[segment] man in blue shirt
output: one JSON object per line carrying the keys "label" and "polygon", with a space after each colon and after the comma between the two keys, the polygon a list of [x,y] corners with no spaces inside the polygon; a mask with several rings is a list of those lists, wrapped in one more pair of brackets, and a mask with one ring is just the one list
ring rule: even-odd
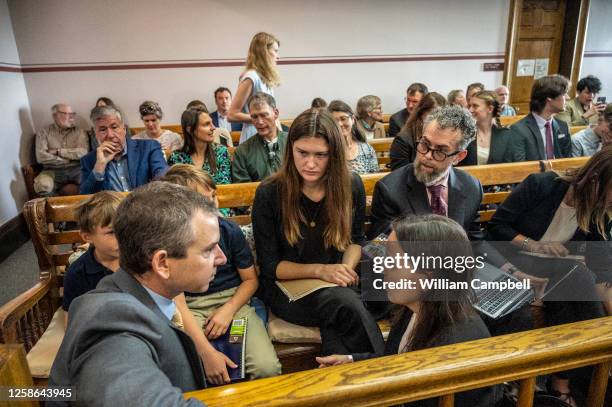
{"label": "man in blue shirt", "polygon": [[111,106],[101,106],[93,109],[90,116],[94,126],[95,135],[99,145],[96,150],[92,151],[81,158],[81,176],[80,194],[89,194],[104,190],[110,190],[126,192],[160,177],[164,174],[168,167],[163,155],[160,144],[154,140],[140,140],[126,139],[126,132],[120,112]]}

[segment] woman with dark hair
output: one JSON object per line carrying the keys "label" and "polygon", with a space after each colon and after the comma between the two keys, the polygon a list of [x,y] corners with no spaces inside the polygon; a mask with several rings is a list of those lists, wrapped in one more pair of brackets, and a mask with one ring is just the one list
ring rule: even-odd
{"label": "woman with dark hair", "polygon": [[327,109],[331,114],[340,128],[341,133],[345,140],[346,156],[349,167],[352,171],[359,174],[374,173],[378,172],[378,163],[375,152],[372,146],[366,142],[365,136],[356,128],[354,114],[349,105],[339,100],[333,100],[329,105]]}
{"label": "woman with dark hair", "polygon": [[[364,242],[365,192],[360,176],[350,173],[346,164],[346,153],[342,136],[331,114],[321,109],[309,109],[298,116],[293,122],[288,135],[286,150],[281,169],[261,183],[256,192],[252,213],[253,228],[263,296],[273,313],[285,320],[295,324],[320,328],[323,354],[373,352],[382,352],[384,344],[378,325],[364,306],[356,289],[359,279],[354,270],[361,257],[360,243]],[[279,285],[292,281],[296,284],[314,281],[316,290],[296,300],[291,300]]]}
{"label": "woman with dark hair", "polygon": [[482,91],[473,95],[469,104],[469,110],[476,121],[477,127],[477,136],[467,147],[468,154],[465,159],[458,164],[461,166],[490,164],[508,162],[512,162],[512,133],[510,129],[499,125],[499,120],[500,106],[495,93],[491,91]]}
{"label": "woman with dark hair", "polygon": [[[489,337],[490,335],[484,323],[471,306],[470,298],[471,290],[431,289],[422,288],[421,282],[427,280],[443,280],[455,285],[469,284],[473,270],[466,270],[460,273],[447,264],[439,263],[428,269],[396,268],[385,268],[383,281],[397,283],[412,282],[416,288],[386,289],[389,300],[396,305],[390,333],[385,346],[384,355],[392,355]],[[463,228],[450,218],[437,215],[404,216],[393,222],[386,253],[386,257],[407,256],[454,258],[473,257],[471,245]],[[482,406],[494,406],[501,396],[497,386],[455,394],[455,405],[467,407]],[[321,366],[337,365],[379,356],[383,354],[362,353],[353,355],[334,355],[316,358]],[[422,406],[438,406],[438,399],[429,399],[407,404]]]}
{"label": "woman with dark hair", "polygon": [[181,123],[184,139],[184,144],[181,149],[173,152],[168,160],[168,164],[171,165],[179,163],[190,164],[202,169],[211,175],[216,184],[227,184],[231,183],[231,165],[229,153],[227,147],[214,143],[214,127],[212,120],[207,111],[195,108],[196,109],[188,109],[183,112],[181,119]]}
{"label": "woman with dark hair", "polygon": [[248,98],[258,92],[263,92],[274,96],[274,88],[280,84],[280,76],[277,69],[278,54],[280,42],[274,35],[263,32],[259,32],[252,39],[249,48],[245,67],[239,78],[239,84],[229,110],[228,116],[231,122],[240,122],[244,123],[241,131],[240,143],[244,142],[257,133],[257,131],[249,115],[247,102]]}
{"label": "woman with dark hair", "polygon": [[[553,171],[532,174],[516,187],[496,211],[488,225],[488,233],[493,240],[511,242],[507,247],[500,247],[510,262],[523,271],[536,276],[548,278],[550,287],[568,275],[550,294],[544,297],[546,321],[548,325],[567,323],[604,316],[602,301],[609,315],[612,310],[612,248],[610,244],[612,225],[612,146],[608,146],[597,153],[581,168],[562,176]],[[568,383],[564,375],[557,375],[552,382],[553,389],[570,399]],[[584,261],[567,255],[583,255]]]}
{"label": "woman with dark hair", "polygon": [[415,147],[422,136],[424,120],[436,107],[446,106],[446,99],[440,94],[436,92],[430,92],[422,98],[418,105],[414,109],[410,115],[404,126],[394,139],[391,145],[389,154],[391,171],[413,162],[416,155],[416,151]]}
{"label": "woman with dark hair", "polygon": [[323,98],[319,97],[315,97],[312,101],[311,104],[311,108],[325,108],[327,107],[327,103]]}
{"label": "woman with dark hair", "polygon": [[166,158],[167,159],[172,152],[183,147],[183,138],[178,134],[166,129],[161,129],[161,120],[163,117],[163,112],[160,105],[156,102],[150,101],[144,101],[139,107],[139,112],[142,120],[145,126],[145,130],[133,136],[134,139],[155,140],[159,142]]}

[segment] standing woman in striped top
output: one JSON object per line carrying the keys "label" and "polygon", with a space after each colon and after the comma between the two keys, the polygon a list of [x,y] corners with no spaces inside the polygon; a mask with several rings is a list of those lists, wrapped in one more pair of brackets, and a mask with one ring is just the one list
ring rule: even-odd
{"label": "standing woman in striped top", "polygon": [[278,53],[280,42],[272,35],[264,32],[260,32],[255,35],[251,41],[248,54],[245,68],[239,79],[239,85],[231,104],[228,115],[231,122],[242,122],[243,126],[240,139],[240,143],[242,143],[252,136],[257,133],[249,115],[247,101],[250,96],[258,92],[263,92],[274,96],[273,88],[280,84],[280,77],[277,69]]}

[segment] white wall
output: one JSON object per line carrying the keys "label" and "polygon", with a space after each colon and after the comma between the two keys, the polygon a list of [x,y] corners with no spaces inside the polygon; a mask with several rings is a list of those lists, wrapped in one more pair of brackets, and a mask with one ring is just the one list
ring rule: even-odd
{"label": "white wall", "polygon": [[[269,0],[265,2],[251,2],[235,0],[132,0],[128,1],[110,0],[9,0],[22,65],[26,68],[36,67],[132,64],[136,61],[151,63],[186,61],[206,62],[224,60],[242,64],[252,34],[262,30],[274,33],[281,41],[281,58],[289,61],[338,57],[440,55],[456,54],[483,55],[482,60],[355,63],[295,64],[279,66],[283,82],[276,93],[282,117],[294,117],[308,105],[313,97],[341,98],[353,105],[360,96],[373,92],[382,98],[384,110],[391,113],[403,107],[403,91],[410,82],[419,81],[444,94],[454,88],[464,88],[469,82],[480,81],[491,87],[500,84],[502,72],[482,72],[482,62],[499,62],[504,49],[509,1],[467,0],[456,2],[445,0],[388,0],[380,2],[357,0],[311,0],[307,2],[295,0]],[[165,123],[178,123],[184,105],[193,98],[203,99],[210,108],[214,108],[212,92],[220,84],[235,90],[241,66],[222,67],[24,73],[36,129],[50,121],[48,107],[60,100],[70,102],[84,118],[98,96],[110,96],[126,111],[130,125],[140,125],[136,107],[145,99],[159,100],[166,113]]]}
{"label": "white wall", "polygon": [[[612,20],[612,1],[608,0],[591,0],[586,42],[585,49],[585,53],[581,69],[581,77],[591,74],[597,76],[603,83],[601,94],[603,96],[607,96],[608,103],[612,103],[612,26],[610,23]],[[601,56],[601,54],[606,54],[606,56]]]}
{"label": "white wall", "polygon": [[30,114],[30,108],[23,75],[18,72],[10,72],[11,68],[19,67],[20,62],[8,8],[6,0],[0,0],[0,88],[2,92],[0,99],[0,137],[2,141],[0,151],[0,224],[3,224],[18,214],[27,198],[27,194],[20,169],[23,164],[30,162],[32,137],[33,131]]}

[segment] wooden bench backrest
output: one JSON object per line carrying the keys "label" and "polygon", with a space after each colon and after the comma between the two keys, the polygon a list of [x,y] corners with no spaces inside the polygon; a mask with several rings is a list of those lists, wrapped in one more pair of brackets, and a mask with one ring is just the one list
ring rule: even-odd
{"label": "wooden bench backrest", "polygon": [[[53,224],[66,221],[74,221],[74,207],[86,197],[84,196],[69,196],[65,197],[38,198],[27,202],[24,207],[24,212],[38,259],[40,270],[44,272],[51,272],[56,267],[66,265],[72,250],[67,250],[61,245],[74,245],[82,242],[78,231],[71,231],[59,232],[53,230]],[[462,167],[462,169],[479,179],[483,186],[519,183],[530,174],[540,172],[546,168],[558,170],[582,166],[588,158],[559,159],[554,162],[529,162]],[[259,182],[251,183],[219,185],[217,190],[220,208],[251,206]],[[387,174],[384,173],[362,175],[367,197],[372,196],[376,182]],[[482,203],[500,203],[508,196],[508,192],[486,193]],[[239,216],[232,218],[236,223],[243,224],[250,223],[250,216]],[[485,222],[489,220],[494,211],[481,211],[481,221]]]}
{"label": "wooden bench backrest", "polygon": [[603,318],[506,335],[368,360],[320,369],[316,369],[270,378],[202,390],[185,394],[185,398],[194,397],[211,406],[241,406],[247,401],[249,405],[301,406],[320,405],[344,405],[377,406],[396,405],[441,395],[439,406],[452,406],[455,393],[520,379],[519,406],[532,406],[536,376],[596,364],[586,406],[603,406],[612,352],[612,317]]}
{"label": "wooden bench backrest", "polygon": [[510,126],[524,118],[527,115],[518,115],[514,116],[503,116],[499,118],[500,124],[503,126]]}

